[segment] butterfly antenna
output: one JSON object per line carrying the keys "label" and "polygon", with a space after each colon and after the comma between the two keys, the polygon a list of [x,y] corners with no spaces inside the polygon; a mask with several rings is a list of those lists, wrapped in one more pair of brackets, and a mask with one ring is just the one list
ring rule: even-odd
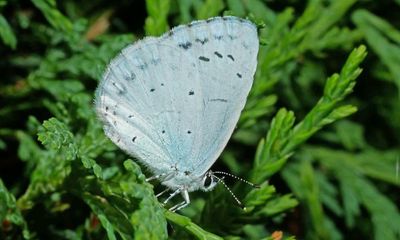
{"label": "butterfly antenna", "polygon": [[256,184],[250,182],[244,179],[229,173],[218,171],[213,172],[215,171],[212,172],[215,174],[222,174],[233,178],[243,182],[255,188],[260,188],[260,186]]}
{"label": "butterfly antenna", "polygon": [[214,177],[218,179],[219,182],[223,184],[223,185],[228,191],[235,200],[239,206],[243,209],[245,209],[244,205],[242,203],[231,190],[226,184],[223,180],[223,179],[218,177],[214,175]]}

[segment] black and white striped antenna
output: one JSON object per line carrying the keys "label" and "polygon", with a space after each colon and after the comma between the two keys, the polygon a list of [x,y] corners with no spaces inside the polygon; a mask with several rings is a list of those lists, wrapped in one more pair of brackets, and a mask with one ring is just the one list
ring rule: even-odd
{"label": "black and white striped antenna", "polygon": [[244,205],[243,204],[236,196],[232,191],[226,184],[223,180],[224,177],[221,178],[216,176],[215,174],[220,174],[231,177],[238,180],[243,182],[255,188],[260,188],[260,186],[252,183],[246,180],[232,174],[220,171],[215,171],[217,172],[212,172],[214,177],[220,182],[221,182],[235,200],[239,206],[243,209],[245,209]]}

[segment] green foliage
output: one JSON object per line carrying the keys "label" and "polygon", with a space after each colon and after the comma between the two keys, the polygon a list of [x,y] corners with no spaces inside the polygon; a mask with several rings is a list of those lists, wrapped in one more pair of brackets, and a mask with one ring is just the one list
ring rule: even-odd
{"label": "green foliage", "polygon": [[15,49],[17,44],[17,40],[10,26],[4,16],[0,15],[0,37],[1,37],[4,44],[9,46],[13,49]]}
{"label": "green foliage", "polygon": [[[399,18],[394,14],[384,14],[387,8],[398,9],[398,2],[381,4],[373,1],[289,1],[292,6],[280,1],[242,0],[145,0],[142,6],[138,1],[110,3],[101,0],[88,2],[43,0],[0,2],[0,38],[2,55],[0,93],[0,149],[3,159],[0,163],[0,239],[252,239],[359,239],[400,239],[399,184],[400,78]],[[228,191],[220,185],[210,193],[191,193],[192,204],[178,213],[168,212],[154,195],[160,189],[145,181],[144,170],[107,139],[93,109],[93,93],[107,64],[121,49],[135,40],[133,34],[159,36],[175,25],[218,15],[234,15],[248,18],[257,23],[261,43],[255,80],[247,103],[231,141],[213,168],[221,168],[259,184],[259,188],[252,188],[240,182],[235,184],[225,179],[245,208],[239,208]]]}
{"label": "green foliage", "polygon": [[[17,226],[19,229],[17,230],[22,230],[22,235],[24,239],[30,239],[30,233],[27,227],[27,224],[20,211],[17,207],[15,198],[13,194],[8,191],[4,184],[0,178],[0,218],[2,221],[2,231],[10,231],[13,225]],[[19,235],[18,231],[15,229],[13,234]]]}
{"label": "green foliage", "polygon": [[167,19],[170,7],[170,0],[146,0],[147,11],[149,15],[146,19],[145,26],[145,30],[148,35],[160,35],[168,30],[169,26],[168,25]]}
{"label": "green foliage", "polygon": [[256,183],[278,171],[292,154],[295,147],[303,143],[324,126],[347,116],[355,112],[356,108],[350,105],[336,106],[342,99],[352,91],[355,84],[355,80],[361,72],[359,65],[366,55],[364,46],[362,46],[352,52],[342,69],[340,74],[335,74],[328,78],[325,85],[324,94],[310,112],[305,116],[304,120],[293,127],[294,121],[294,116],[293,112],[282,109],[277,113],[276,117],[272,120],[271,127],[268,133],[266,141],[262,140],[256,154],[253,178]]}
{"label": "green foliage", "polygon": [[76,189],[78,194],[84,191],[83,200],[87,203],[98,218],[106,232],[109,239],[118,239],[116,232],[123,239],[163,239],[167,238],[166,223],[162,208],[155,197],[152,190],[152,186],[145,181],[145,177],[140,171],[139,166],[128,159],[124,164],[127,174],[121,175],[111,181],[97,181],[94,179],[82,179],[81,185],[81,189]]}
{"label": "green foliage", "polygon": [[195,224],[187,217],[168,211],[165,211],[165,216],[168,220],[177,225],[184,228],[189,232],[199,239],[204,240],[221,240],[224,239],[220,237],[204,230],[200,227]]}
{"label": "green foliage", "polygon": [[206,0],[202,3],[200,5],[198,1],[196,6],[195,4],[196,18],[197,19],[205,19],[218,15],[224,8],[224,2],[221,0]]}
{"label": "green foliage", "polygon": [[56,3],[56,1],[52,0],[32,0],[32,3],[40,10],[47,20],[51,25],[53,27],[58,30],[60,30],[67,33],[68,32],[73,30],[72,28],[72,24],[69,19],[64,16],[57,8]]}
{"label": "green foliage", "polygon": [[386,66],[389,70],[391,75],[392,75],[391,79],[397,86],[400,92],[400,70],[397,65],[400,61],[400,32],[394,27],[384,20],[365,10],[359,10],[353,13],[353,20],[360,30],[364,35],[367,42],[374,50],[382,61]]}

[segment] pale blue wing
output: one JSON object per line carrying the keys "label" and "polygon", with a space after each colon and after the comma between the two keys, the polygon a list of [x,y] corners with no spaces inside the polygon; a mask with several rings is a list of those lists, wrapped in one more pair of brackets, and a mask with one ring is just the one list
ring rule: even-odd
{"label": "pale blue wing", "polygon": [[195,129],[193,133],[201,136],[192,148],[192,152],[185,163],[189,171],[194,172],[198,175],[202,175],[208,170],[218,157],[227,143],[235,127],[245,103],[253,81],[253,77],[256,69],[259,43],[256,27],[249,21],[234,17],[217,17],[206,21],[194,22],[187,26],[180,26],[172,30],[170,34],[164,36],[164,42],[178,47],[192,57],[197,63],[197,69],[200,80],[200,88],[193,89],[202,102],[202,112],[198,121],[201,128]]}
{"label": "pale blue wing", "polygon": [[202,99],[199,94],[195,95],[191,93],[194,88],[199,89],[199,80],[197,68],[197,62],[177,47],[168,45],[154,38],[149,38],[124,49],[119,56],[112,60],[101,82],[96,94],[96,110],[105,123],[105,133],[113,142],[128,153],[137,158],[157,174],[168,172],[181,166],[186,160],[195,144],[195,138],[194,129],[200,128],[200,117],[202,113]]}
{"label": "pale blue wing", "polygon": [[148,38],[124,49],[121,54],[112,61],[106,72],[96,93],[96,109],[105,123],[105,132],[115,144],[144,163],[157,174],[175,170],[192,172],[196,177],[204,174],[216,160],[229,140],[243,108],[252,83],[257,62],[258,42],[256,27],[249,22],[235,17],[218,17],[205,21],[198,21],[188,25],[178,27],[159,38]]}

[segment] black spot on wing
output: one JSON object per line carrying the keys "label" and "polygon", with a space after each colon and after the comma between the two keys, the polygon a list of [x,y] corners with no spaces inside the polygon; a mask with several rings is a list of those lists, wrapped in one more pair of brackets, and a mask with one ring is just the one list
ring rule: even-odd
{"label": "black spot on wing", "polygon": [[189,49],[192,45],[192,43],[188,41],[184,43],[180,43],[177,45],[181,48],[185,49],[185,50]]}
{"label": "black spot on wing", "polygon": [[199,56],[199,60],[206,61],[204,62],[208,62],[211,60],[208,58],[203,56]]}
{"label": "black spot on wing", "polygon": [[208,42],[208,39],[207,38],[201,39],[197,38],[196,40],[195,38],[195,42],[201,43],[203,45]]}
{"label": "black spot on wing", "polygon": [[210,99],[210,102],[224,102],[225,103],[229,101],[227,99],[217,98],[215,99]]}
{"label": "black spot on wing", "polygon": [[126,92],[126,88],[122,85],[115,83],[117,82],[112,82],[112,85],[118,90],[118,94],[122,94]]}
{"label": "black spot on wing", "polygon": [[234,40],[238,38],[237,36],[229,35],[228,36],[230,40]]}
{"label": "black spot on wing", "polygon": [[148,63],[143,63],[145,64],[138,65],[138,68],[142,70],[146,69],[148,67],[147,64]]}
{"label": "black spot on wing", "polygon": [[224,58],[223,57],[219,52],[215,51],[214,54],[220,58]]}
{"label": "black spot on wing", "polygon": [[131,81],[136,79],[136,74],[133,72],[124,77],[125,80],[127,81]]}

